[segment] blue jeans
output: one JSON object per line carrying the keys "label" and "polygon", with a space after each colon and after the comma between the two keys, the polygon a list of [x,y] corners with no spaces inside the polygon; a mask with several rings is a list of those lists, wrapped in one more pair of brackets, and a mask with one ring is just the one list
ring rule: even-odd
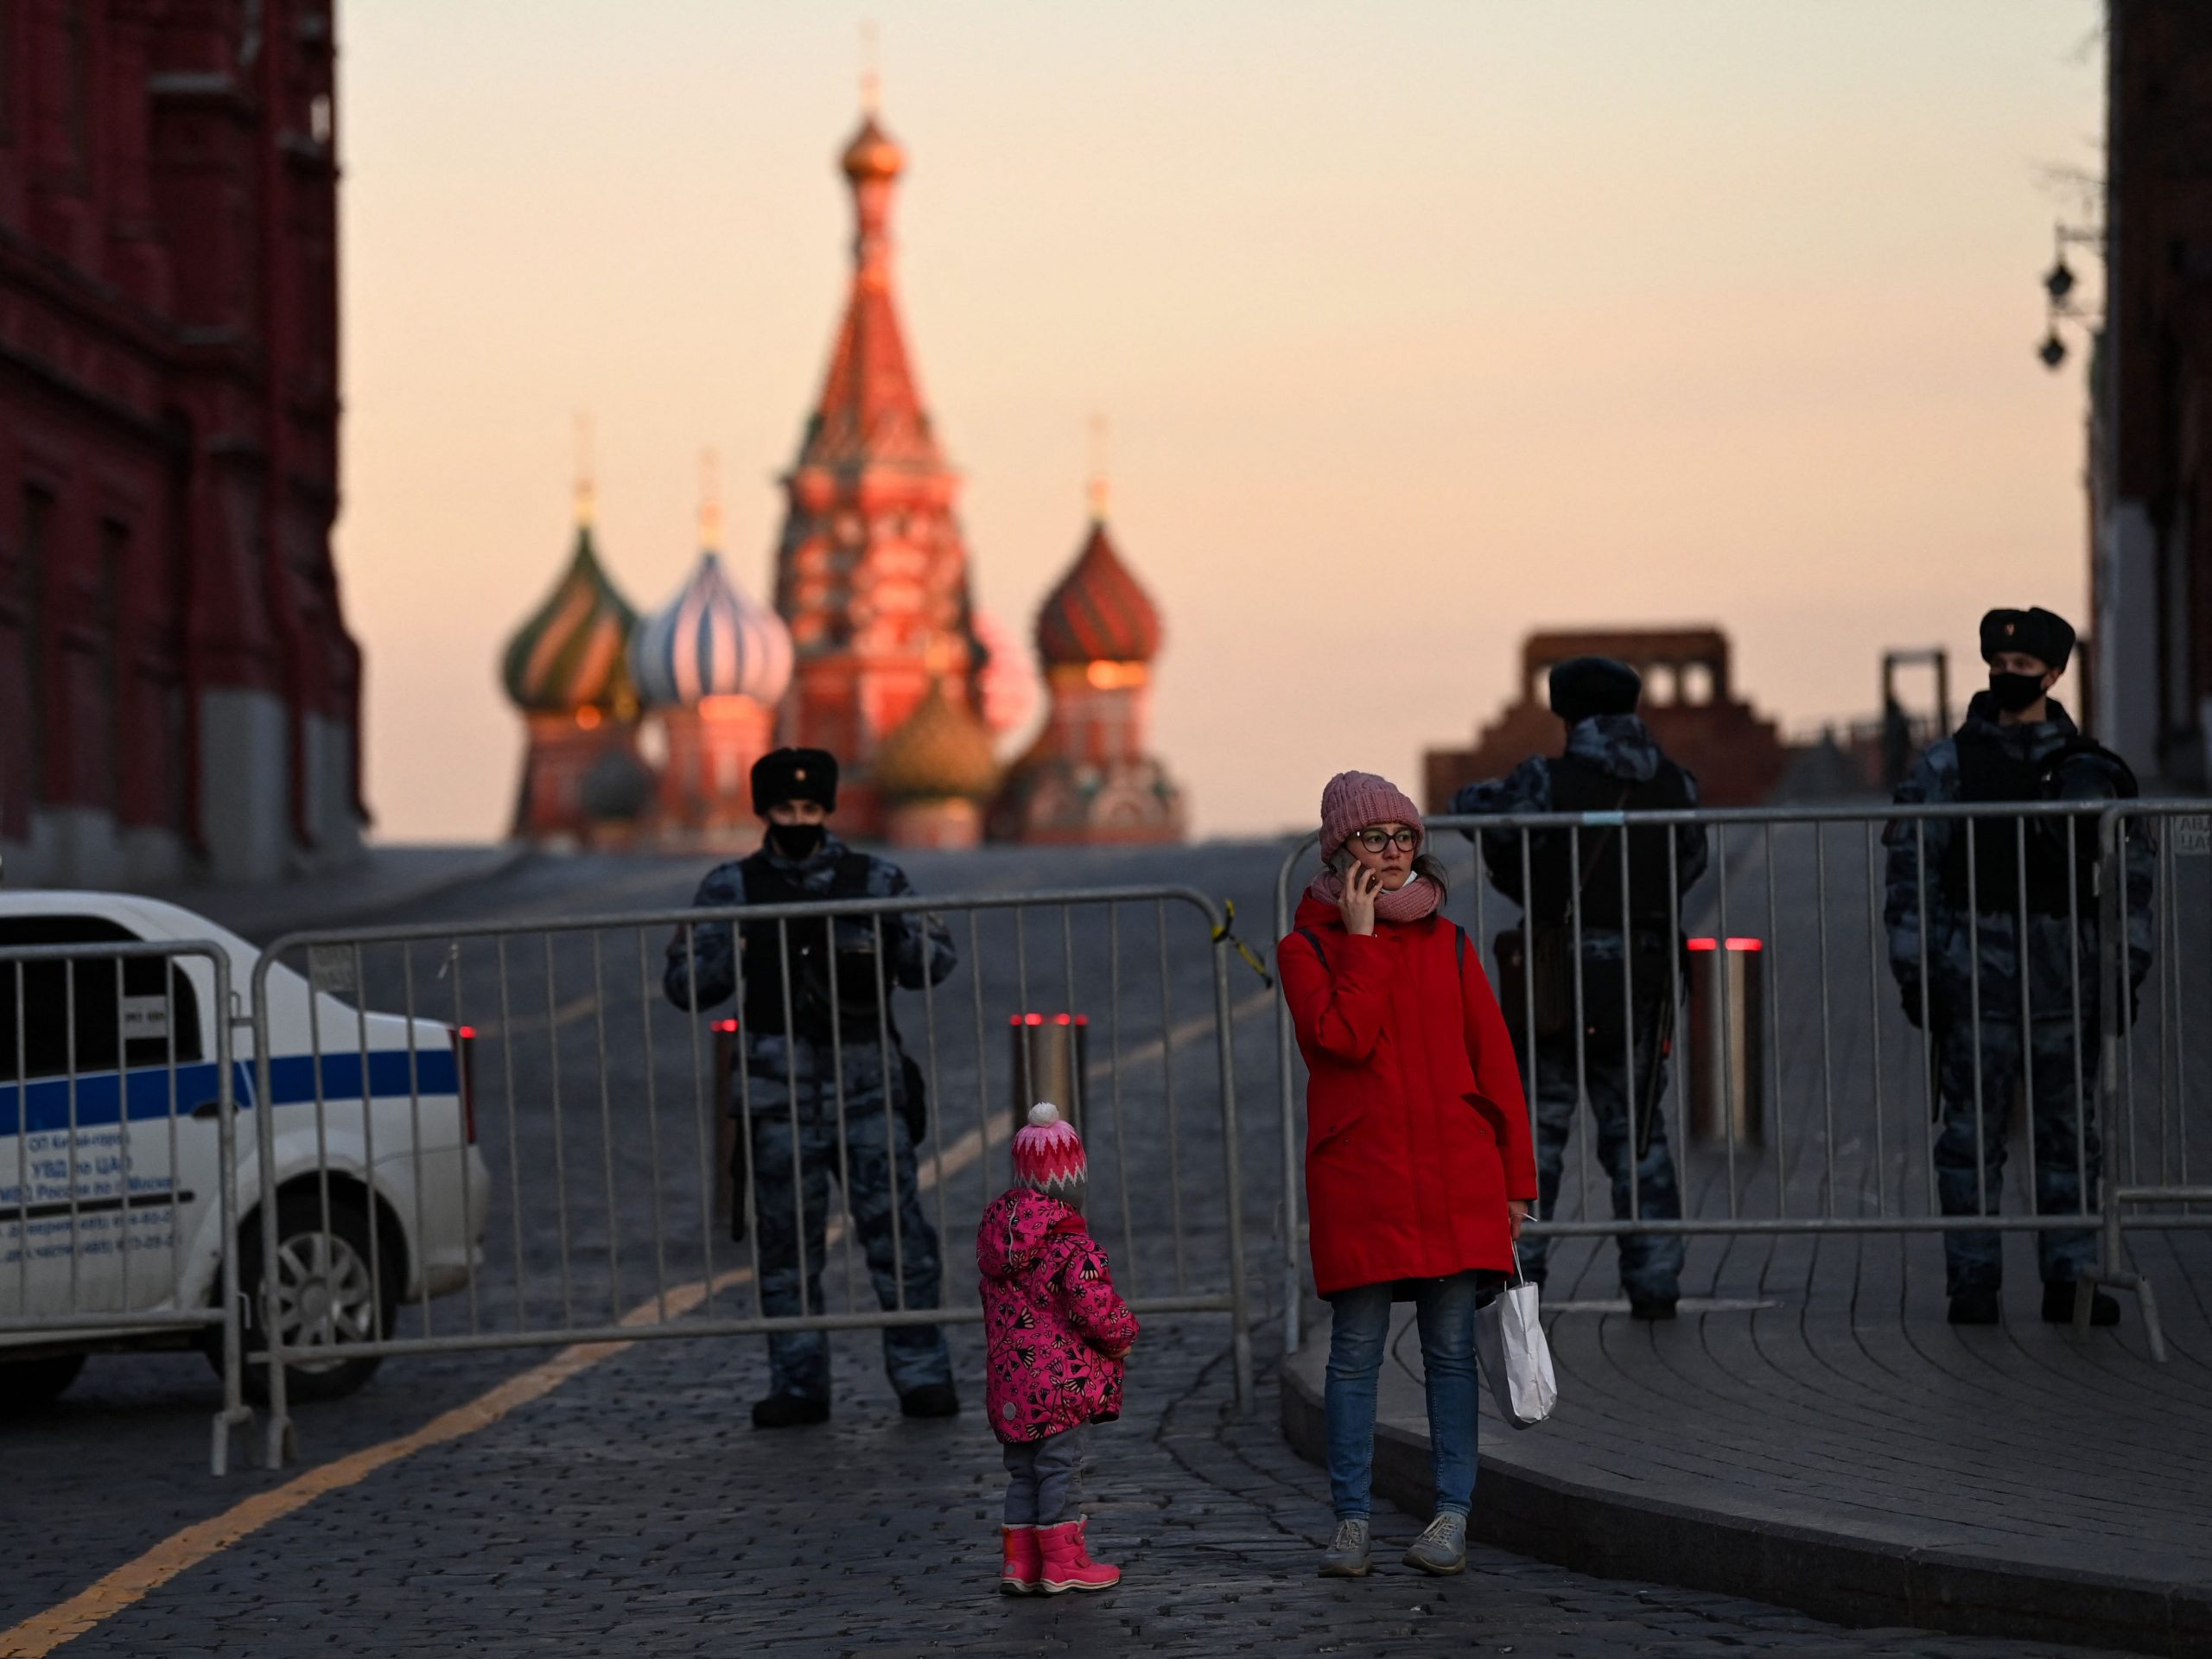
{"label": "blue jeans", "polygon": [[[1478,1376],[1474,1333],[1479,1275],[1469,1270],[1447,1278],[1415,1281],[1415,1306],[1425,1375],[1436,1512],[1469,1513],[1476,1478],[1478,1426]],[[1393,1287],[1387,1282],[1338,1292],[1328,1298],[1334,1313],[1325,1398],[1328,1471],[1337,1518],[1367,1518],[1371,1511],[1373,1449],[1378,1374],[1389,1334]]]}

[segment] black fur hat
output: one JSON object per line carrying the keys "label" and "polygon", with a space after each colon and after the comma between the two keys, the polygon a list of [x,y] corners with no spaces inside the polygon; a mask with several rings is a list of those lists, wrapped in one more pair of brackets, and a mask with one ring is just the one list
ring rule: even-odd
{"label": "black fur hat", "polygon": [[2067,665],[2077,636],[2072,626],[2054,613],[2037,607],[2024,610],[2004,608],[1990,610],[1982,620],[1980,632],[1980,649],[1985,660],[2001,652],[2022,652],[2044,663],[2048,668],[2063,671]]}
{"label": "black fur hat", "polygon": [[750,777],[753,812],[765,817],[772,806],[794,801],[813,801],[828,811],[835,811],[839,770],[836,759],[828,752],[821,749],[784,747],[765,755],[753,765]]}
{"label": "black fur hat", "polygon": [[1587,655],[1561,662],[1551,668],[1548,683],[1550,709],[1570,724],[1598,715],[1634,714],[1640,700],[1642,680],[1636,670],[1616,659]]}

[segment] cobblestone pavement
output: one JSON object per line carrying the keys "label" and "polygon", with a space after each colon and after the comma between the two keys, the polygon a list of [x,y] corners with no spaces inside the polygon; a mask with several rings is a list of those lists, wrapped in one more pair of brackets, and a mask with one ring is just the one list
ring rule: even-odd
{"label": "cobblestone pavement", "polygon": [[[1432,1580],[1395,1562],[1419,1522],[1384,1509],[1377,1573],[1361,1583],[1325,1583],[1311,1572],[1328,1522],[1319,1477],[1283,1446],[1269,1404],[1236,1414],[1216,1322],[1198,1319],[1148,1332],[1131,1370],[1131,1416],[1095,1434],[1090,1506],[1097,1550],[1128,1571],[1123,1587],[1105,1595],[1019,1601],[994,1594],[999,1459],[979,1414],[923,1425],[899,1421],[867,1335],[837,1338],[839,1411],[826,1428],[754,1433],[743,1414],[765,1371],[756,1342],[642,1344],[482,1433],[410,1459],[253,1534],[66,1647],[68,1656],[409,1652],[686,1654],[772,1648],[798,1654],[1367,1652],[1398,1645],[1529,1656],[1787,1654],[1971,1656],[2063,1651],[1888,1630],[1850,1631],[1729,1598],[1592,1579],[1494,1550],[1477,1549],[1465,1578]],[[68,1590],[146,1541],[130,1519],[143,1478],[120,1468],[87,1471],[101,1497],[59,1517],[44,1503],[10,1506],[10,1612]],[[389,1370],[372,1393],[420,1403],[420,1376]],[[977,1375],[973,1332],[954,1337],[964,1376]],[[270,1478],[251,1475],[225,1485],[230,1499]]]}
{"label": "cobblestone pavement", "polygon": [[[398,1652],[405,1650],[721,1652],[773,1641],[798,1652],[1368,1651],[1409,1639],[1476,1652],[1662,1654],[1778,1649],[1857,1654],[2056,1652],[1897,1632],[1853,1632],[1727,1598],[1602,1581],[1491,1551],[1460,1581],[1420,1579],[1394,1562],[1367,1583],[1325,1585],[1310,1571],[1327,1521],[1320,1478],[1281,1443],[1268,1376],[1249,1417],[1234,1414],[1220,1319],[1155,1320],[1132,1374],[1131,1420],[1097,1437],[1095,1524],[1101,1552],[1130,1567],[1130,1582],[1112,1595],[1030,1603],[993,1595],[999,1459],[976,1414],[949,1425],[899,1421],[865,1334],[836,1338],[842,1408],[829,1428],[755,1435],[743,1408],[765,1385],[757,1339],[643,1343],[474,1435],[420,1452],[253,1533],[67,1645],[65,1653]],[[0,1426],[13,1500],[0,1527],[9,1570],[0,1607],[10,1624],[59,1602],[175,1532],[285,1478],[252,1471],[215,1483],[200,1472],[213,1379],[191,1357],[99,1359],[53,1412]],[[1207,1146],[1204,1046],[1176,1059],[1191,1132],[1179,1167],[1135,1119],[1127,1170],[1093,1158],[1139,1198],[1132,1251],[1117,1214],[1101,1229],[1122,1272],[1141,1266],[1153,1286],[1183,1269],[1151,1221],[1181,1181],[1193,1282],[1219,1279],[1219,1135]],[[306,1467],[407,1432],[543,1357],[516,1351],[392,1360],[355,1399],[296,1410]],[[923,887],[1186,880],[1261,918],[1273,859],[1251,847],[1217,847],[1041,864],[1027,854],[913,862]],[[538,918],[683,902],[704,861],[532,861],[473,892],[441,897],[439,915]],[[1257,1292],[1280,1282],[1264,1255],[1274,1185],[1267,1014],[1240,1022],[1248,1230]],[[589,1045],[593,1020],[568,1001],[594,983],[590,951],[563,947],[552,985],[524,983],[567,1045]],[[959,1300],[969,1300],[965,1224],[991,1179],[988,1160],[965,1170],[947,1239]],[[626,1306],[652,1253],[632,1247],[643,1208],[617,1206],[626,1267],[601,1306]],[[1203,951],[1177,958],[1177,1018],[1211,1005]],[[551,1243],[543,1202],[522,1217],[534,1308]],[[567,1131],[593,1171],[601,1108],[586,1091]],[[531,1074],[518,1075],[524,1130],[545,1127]],[[972,1328],[953,1332],[963,1376],[980,1375]],[[651,1009],[654,1041],[687,1041],[664,1008]],[[435,1305],[442,1331],[470,1312],[458,1299]],[[1402,1543],[1416,1523],[1386,1516],[1384,1541]],[[633,1135],[618,1173],[640,1179]],[[486,1136],[513,1122],[493,1105]]]}

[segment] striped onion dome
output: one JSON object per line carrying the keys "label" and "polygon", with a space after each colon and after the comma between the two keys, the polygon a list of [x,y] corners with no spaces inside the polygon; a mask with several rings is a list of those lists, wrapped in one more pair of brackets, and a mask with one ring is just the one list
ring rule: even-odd
{"label": "striped onion dome", "polygon": [[753,602],[728,579],[715,552],[708,550],[683,587],[668,606],[646,618],[637,628],[631,645],[631,669],[645,701],[654,706],[695,706],[709,696],[744,696],[772,707],[781,698],[792,677],[793,645],[786,624],[773,612]]}
{"label": "striped onion dome", "polygon": [[1157,610],[1116,550],[1102,518],[1096,518],[1075,564],[1045,601],[1036,621],[1035,638],[1039,655],[1047,665],[1086,664],[1096,661],[1149,662],[1160,651],[1162,631]]}
{"label": "striped onion dome", "polygon": [[1000,777],[990,732],[980,718],[948,696],[944,681],[939,677],[912,715],[884,740],[873,761],[873,779],[887,797],[909,800],[960,799],[981,800],[994,792]]}
{"label": "striped onion dome", "polygon": [[509,641],[503,658],[502,682],[509,698],[528,713],[571,714],[588,708],[628,715],[637,701],[627,662],[627,648],[637,615],[612,584],[599,562],[588,520],[579,522],[574,553],[568,569],[546,601]]}

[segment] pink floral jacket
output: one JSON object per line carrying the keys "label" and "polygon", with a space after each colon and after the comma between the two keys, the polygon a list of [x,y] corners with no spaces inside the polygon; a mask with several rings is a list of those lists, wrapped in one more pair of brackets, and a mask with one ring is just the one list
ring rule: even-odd
{"label": "pink floral jacket", "polygon": [[1081,1215],[1065,1202],[1020,1186],[1004,1192],[987,1208],[977,1231],[977,1256],[988,1341],[986,1402],[991,1427],[1003,1443],[1034,1441],[1088,1422],[1110,1421],[1120,1415],[1124,1353],[1138,1335],[1139,1322],[1113,1287],[1104,1252],[1089,1235]]}

